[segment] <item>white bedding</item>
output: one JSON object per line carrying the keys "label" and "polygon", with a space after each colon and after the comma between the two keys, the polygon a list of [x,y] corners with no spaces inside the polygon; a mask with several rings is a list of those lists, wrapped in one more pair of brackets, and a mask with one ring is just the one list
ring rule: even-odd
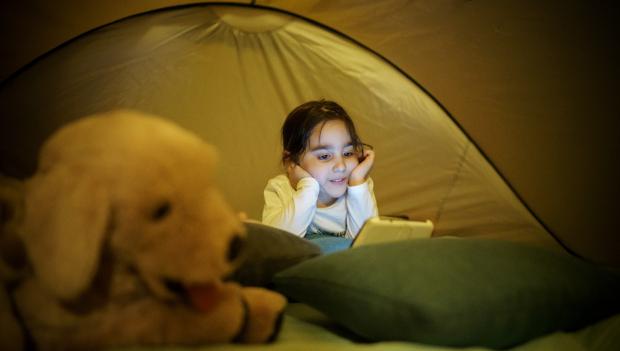
{"label": "white bedding", "polygon": [[[389,342],[367,343],[355,339],[352,335],[329,320],[326,316],[306,305],[299,303],[290,303],[287,309],[279,337],[274,343],[265,345],[246,345],[232,344],[208,345],[191,349],[195,350],[255,351],[370,351],[467,351],[488,351],[491,349],[478,347],[457,348],[427,345],[408,342]],[[611,351],[620,350],[620,313],[586,328],[573,332],[558,332],[535,339],[511,349],[513,351],[545,351],[549,350],[570,351]],[[168,348],[155,348],[159,350],[180,350],[184,348],[170,347]],[[125,350],[153,350],[153,348],[126,348]]]}

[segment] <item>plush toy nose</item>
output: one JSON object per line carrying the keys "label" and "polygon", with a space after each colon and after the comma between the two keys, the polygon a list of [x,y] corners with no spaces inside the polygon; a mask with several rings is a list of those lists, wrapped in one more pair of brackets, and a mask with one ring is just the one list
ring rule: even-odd
{"label": "plush toy nose", "polygon": [[230,243],[229,249],[228,250],[227,259],[232,262],[236,260],[240,255],[245,244],[245,240],[241,237],[237,235],[235,236],[234,236]]}

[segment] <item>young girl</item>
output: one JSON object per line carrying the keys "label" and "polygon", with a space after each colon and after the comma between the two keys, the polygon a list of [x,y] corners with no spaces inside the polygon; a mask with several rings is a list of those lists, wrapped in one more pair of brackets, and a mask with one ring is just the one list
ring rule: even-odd
{"label": "young girl", "polygon": [[309,239],[341,237],[347,238],[349,243],[355,237],[366,220],[378,214],[373,188],[373,183],[369,176],[375,157],[374,151],[367,145],[363,144],[357,134],[352,120],[343,108],[335,102],[321,100],[307,102],[297,107],[288,115],[282,127],[283,154],[282,159],[286,172],[269,180],[264,192],[265,202],[262,219],[263,223],[280,228]]}

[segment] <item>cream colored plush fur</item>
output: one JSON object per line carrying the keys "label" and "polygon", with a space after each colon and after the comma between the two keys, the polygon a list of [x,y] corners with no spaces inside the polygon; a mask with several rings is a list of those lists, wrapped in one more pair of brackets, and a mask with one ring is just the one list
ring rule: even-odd
{"label": "cream colored plush fur", "polygon": [[[132,111],[117,111],[83,118],[62,128],[49,138],[42,149],[36,174],[25,183],[24,218],[21,236],[34,274],[14,291],[18,309],[38,347],[42,349],[89,349],[113,346],[138,345],[190,345],[237,340],[248,342],[265,342],[277,332],[278,321],[286,302],[280,294],[260,288],[247,288],[221,280],[239,264],[245,228],[220,194],[213,181],[215,154],[213,148],[196,136],[166,120]],[[206,288],[204,295],[188,296],[186,287]],[[192,300],[204,300],[209,307],[197,308]]]}

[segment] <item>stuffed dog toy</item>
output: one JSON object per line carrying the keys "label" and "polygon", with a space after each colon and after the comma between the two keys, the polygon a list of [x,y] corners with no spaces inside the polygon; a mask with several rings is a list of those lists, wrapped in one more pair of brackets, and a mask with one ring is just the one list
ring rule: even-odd
{"label": "stuffed dog toy", "polygon": [[236,341],[254,343],[270,341],[275,337],[286,301],[282,295],[262,288],[244,287],[222,280],[235,269],[243,257],[244,228],[238,217],[225,202],[214,184],[215,150],[200,138],[164,119],[131,111],[116,111],[80,119],[63,127],[49,138],[41,149],[37,171],[25,184],[23,221],[19,233],[33,273],[13,291],[14,301],[32,342],[41,350],[94,349],[108,347],[142,345],[195,345]]}

